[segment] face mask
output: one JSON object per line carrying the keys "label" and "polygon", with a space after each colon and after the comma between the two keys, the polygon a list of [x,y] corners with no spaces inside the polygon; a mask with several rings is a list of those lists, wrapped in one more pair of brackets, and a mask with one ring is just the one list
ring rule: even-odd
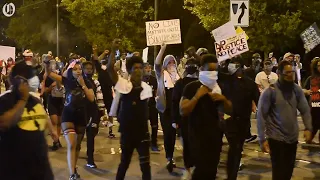
{"label": "face mask", "polygon": [[36,76],[32,77],[34,78],[28,79],[28,84],[31,92],[35,92],[39,90],[38,89],[40,84],[39,78]]}
{"label": "face mask", "polygon": [[239,69],[238,65],[233,63],[230,63],[228,66],[228,72],[232,75]]}
{"label": "face mask", "polygon": [[107,66],[105,65],[101,65],[101,69],[104,70],[108,69],[107,68]]}
{"label": "face mask", "polygon": [[216,71],[200,71],[199,76],[199,81],[204,85],[211,89],[213,89],[217,82],[218,78],[218,72]]}
{"label": "face mask", "polygon": [[188,55],[184,55],[184,58],[188,58]]}
{"label": "face mask", "polygon": [[144,74],[146,76],[151,76],[151,71],[145,71]]}
{"label": "face mask", "polygon": [[176,72],[176,68],[175,65],[168,65],[167,67],[167,71],[170,73],[175,73]]}
{"label": "face mask", "polygon": [[188,65],[187,67],[186,65],[186,70],[187,74],[190,74],[191,75],[197,72],[198,71],[198,67],[194,65]]}
{"label": "face mask", "polygon": [[92,79],[93,74],[86,74],[86,77],[90,79]]}

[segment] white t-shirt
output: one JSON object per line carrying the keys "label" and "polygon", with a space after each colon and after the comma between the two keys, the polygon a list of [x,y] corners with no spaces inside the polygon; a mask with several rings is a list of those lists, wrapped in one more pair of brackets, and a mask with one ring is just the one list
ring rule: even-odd
{"label": "white t-shirt", "polygon": [[272,84],[276,83],[278,79],[278,75],[276,73],[272,72],[270,73],[272,74],[268,75],[263,71],[261,72],[259,72],[256,76],[255,80],[256,84],[260,85],[263,88],[259,90],[262,91],[269,87]]}

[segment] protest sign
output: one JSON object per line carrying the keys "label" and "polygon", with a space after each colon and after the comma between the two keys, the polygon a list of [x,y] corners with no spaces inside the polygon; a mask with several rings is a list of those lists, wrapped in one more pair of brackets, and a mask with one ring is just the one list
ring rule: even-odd
{"label": "protest sign", "polygon": [[213,35],[213,36],[216,42],[220,41],[221,40],[226,39],[230,37],[235,36],[237,34],[233,24],[231,23],[233,22],[229,22],[217,28],[210,33]]}
{"label": "protest sign", "polygon": [[146,30],[147,46],[151,46],[160,45],[164,42],[167,44],[179,44],[181,43],[181,39],[180,20],[178,19],[174,19],[172,20],[156,21],[146,22]]}
{"label": "protest sign", "polygon": [[219,62],[226,60],[241,54],[245,52],[249,51],[249,49],[246,38],[246,34],[245,33],[241,33],[234,36],[230,37],[226,39],[223,39],[217,42],[215,42],[216,55]]}
{"label": "protest sign", "polygon": [[15,47],[5,46],[0,46],[0,60],[4,60],[6,63],[8,58],[13,58],[11,59],[15,60],[15,49],[16,51]]}
{"label": "protest sign", "polygon": [[307,53],[311,51],[313,49],[320,44],[320,31],[316,23],[313,23],[313,24],[301,33],[300,36],[304,44],[304,48],[305,48]]}
{"label": "protest sign", "polygon": [[246,40],[250,39],[249,38],[249,37],[245,32],[239,25],[236,30],[237,35],[238,34],[245,33],[246,37]]}
{"label": "protest sign", "polygon": [[144,48],[146,49],[143,49],[142,58],[144,63],[147,63],[148,59],[148,47]]}

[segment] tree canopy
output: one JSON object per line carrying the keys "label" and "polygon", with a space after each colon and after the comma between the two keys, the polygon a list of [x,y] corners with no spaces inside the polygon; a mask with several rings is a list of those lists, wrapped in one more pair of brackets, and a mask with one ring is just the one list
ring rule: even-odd
{"label": "tree canopy", "polygon": [[123,47],[126,50],[132,51],[136,49],[142,49],[146,46],[145,33],[145,21],[152,19],[153,8],[142,0],[97,0],[93,1],[81,0],[65,0],[61,3],[70,13],[70,19],[73,24],[82,29],[83,29],[89,42],[93,44],[97,44],[100,48],[107,48],[113,38],[118,37],[122,39]]}
{"label": "tree canopy", "polygon": [[[249,41],[249,46],[252,51],[263,51],[265,54],[273,50],[278,50],[282,51],[296,49],[303,49],[303,45],[300,39],[300,33],[314,22],[320,21],[320,14],[316,11],[320,6],[320,2],[311,0],[257,0],[253,1],[250,1],[250,26],[247,28],[243,28],[250,38]],[[213,0],[184,0],[185,8],[189,10],[198,17],[205,28],[209,31],[211,31],[229,21],[229,15],[230,1]]]}

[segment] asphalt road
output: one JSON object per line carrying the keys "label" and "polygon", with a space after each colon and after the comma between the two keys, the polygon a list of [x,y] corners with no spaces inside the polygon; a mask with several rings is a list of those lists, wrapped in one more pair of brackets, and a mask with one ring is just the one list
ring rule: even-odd
{"label": "asphalt road", "polygon": [[[84,139],[78,163],[78,170],[83,180],[110,180],[115,179],[118,165],[120,161],[119,138],[119,133],[116,139],[108,139],[107,136],[108,128],[102,127],[96,139],[96,147],[95,158],[98,169],[89,169],[85,167],[86,161],[86,140]],[[243,180],[271,180],[271,165],[269,155],[261,152],[257,143],[258,142],[245,143],[242,161],[245,165],[243,170],[239,172],[238,179]],[[293,175],[293,179],[300,180],[320,179],[320,148],[302,148],[302,144],[299,144],[296,167]],[[181,179],[183,169],[182,148],[181,143],[177,140],[174,156],[178,167],[173,174],[169,174],[165,168],[166,162],[163,146],[163,138],[160,130],[158,138],[161,149],[160,154],[151,154],[151,159],[152,177],[156,180],[177,180]],[[56,180],[67,180],[69,175],[68,172],[66,157],[66,146],[63,137],[61,137],[63,148],[55,152],[50,152],[49,154]],[[131,164],[127,173],[127,180],[137,180],[141,179],[141,175],[137,153],[135,151]],[[218,179],[225,179],[226,177],[225,163],[227,158],[227,152],[228,146],[226,142],[223,148],[220,165],[218,171]],[[301,120],[299,122],[301,130],[299,141],[303,142],[303,126]],[[256,120],[252,119],[252,131],[255,135],[256,129]],[[49,146],[51,143],[50,137],[48,138]]]}

